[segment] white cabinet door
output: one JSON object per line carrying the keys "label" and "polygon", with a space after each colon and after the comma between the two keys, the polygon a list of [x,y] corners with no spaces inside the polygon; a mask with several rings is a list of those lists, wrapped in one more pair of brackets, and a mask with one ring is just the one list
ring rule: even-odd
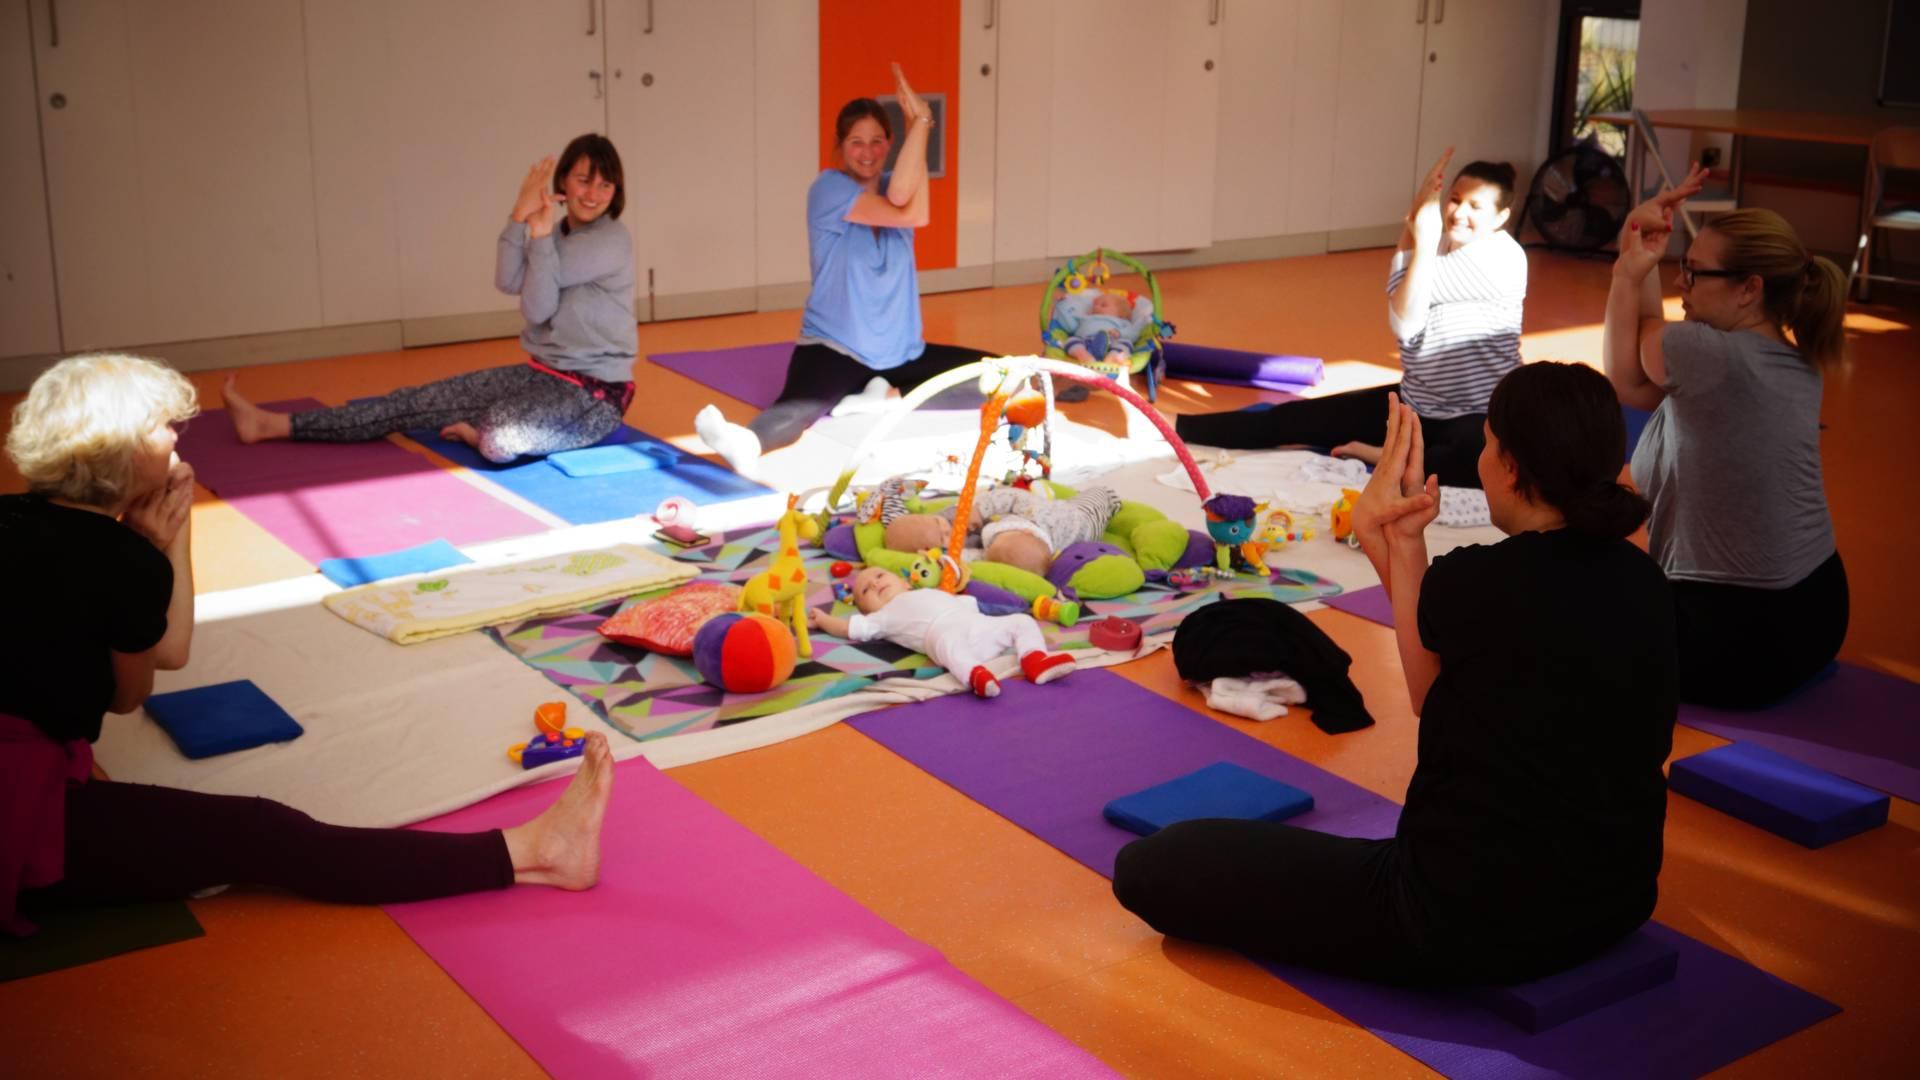
{"label": "white cabinet door", "polygon": [[654,319],[752,310],[756,307],[755,72],[755,0],[610,0],[607,7],[608,65],[613,71],[607,108],[609,136],[621,150],[629,187],[624,219],[635,232],[638,287],[644,294],[651,273]]}
{"label": "white cabinet door", "polygon": [[1429,0],[1351,0],[1342,4],[1328,228],[1335,230],[1374,227],[1402,221],[1407,211],[1413,189],[1412,179],[1420,119],[1424,36]]}
{"label": "white cabinet door", "polygon": [[1001,0],[961,0],[959,93],[955,105],[958,144],[955,163],[958,170],[956,250],[956,265],[962,267],[990,265],[994,260],[994,232],[996,157],[996,116],[998,105],[998,42]]}
{"label": "white cabinet door", "polygon": [[315,218],[300,0],[178,0],[164,4],[109,0],[61,0],[56,47],[50,33],[33,35],[64,345],[69,350],[206,338],[316,326],[320,321]]}
{"label": "white cabinet door", "polygon": [[[383,123],[388,137],[386,175],[393,191],[402,317],[414,319],[512,309],[517,302],[492,288],[495,244],[528,167],[543,156],[557,156],[573,136],[605,130],[604,18],[596,0],[410,0],[384,8],[390,86]],[[630,188],[636,159],[657,147],[620,146]]]}
{"label": "white cabinet door", "polygon": [[1454,147],[1453,169],[1477,159],[1514,165],[1521,188],[1529,181],[1542,153],[1540,113],[1549,107],[1554,66],[1548,24],[1553,15],[1551,6],[1528,0],[1434,0],[1426,36],[1426,61],[1421,93],[1418,152],[1403,185],[1409,194],[1420,176],[1448,146]]}
{"label": "white cabinet door", "polygon": [[1218,127],[1228,135],[1217,140],[1215,187],[1214,239],[1224,241],[1325,231],[1327,227],[1340,19],[1339,0],[1275,0],[1225,6]]}
{"label": "white cabinet door", "polygon": [[1204,247],[1211,243],[1218,99],[1219,36],[1213,0],[1060,0],[1054,5],[1051,40],[1052,96],[1043,106],[1050,110],[1047,255],[1064,256],[1104,246],[1128,251],[1150,251]]}
{"label": "white cabinet door", "polygon": [[[60,351],[60,342],[34,80],[29,7],[23,4],[0,4],[0,204],[10,209],[0,220],[0,356],[47,354]],[[37,32],[44,37],[48,31],[43,25]]]}

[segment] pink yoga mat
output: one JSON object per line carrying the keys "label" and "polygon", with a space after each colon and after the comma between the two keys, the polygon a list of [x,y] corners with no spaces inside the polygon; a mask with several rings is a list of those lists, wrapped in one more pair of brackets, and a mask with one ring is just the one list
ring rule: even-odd
{"label": "pink yoga mat", "polygon": [[[177,446],[181,458],[193,466],[201,483],[309,561],[371,556],[442,539],[458,545],[547,531],[548,525],[492,497],[421,456],[385,439],[354,443],[278,442],[244,445],[235,437],[223,409],[208,410],[188,425]],[[269,404],[275,411],[296,411],[322,407],[319,401],[302,399]]]}
{"label": "pink yoga mat", "polygon": [[[939,953],[900,932],[639,758],[618,765],[599,885],[583,894],[528,887],[387,908],[398,923],[550,1073],[557,1077],[809,1077],[924,1076],[1063,1077],[1112,1075],[1100,1062],[949,965]],[[487,829],[519,823],[551,802],[564,779],[511,791],[421,826],[446,831]]]}

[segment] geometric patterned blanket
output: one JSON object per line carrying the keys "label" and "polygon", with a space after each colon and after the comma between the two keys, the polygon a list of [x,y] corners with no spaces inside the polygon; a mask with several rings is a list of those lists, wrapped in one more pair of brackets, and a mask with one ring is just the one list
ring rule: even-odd
{"label": "geometric patterned blanket", "polygon": [[[570,693],[615,728],[637,740],[652,740],[741,723],[857,692],[889,679],[930,679],[944,671],[923,655],[886,641],[855,644],[814,631],[814,657],[800,661],[788,682],[760,694],[732,694],[705,683],[690,660],[602,639],[595,627],[624,608],[665,594],[662,589],[575,613],[539,616],[487,630],[498,643]],[[1092,625],[1110,614],[1134,619],[1147,636],[1173,631],[1189,612],[1225,596],[1268,596],[1295,603],[1338,593],[1339,585],[1307,571],[1278,570],[1270,581],[1242,577],[1186,593],[1153,583],[1128,596],[1083,604],[1082,620],[1073,629],[1042,623],[1050,647],[1056,650],[1092,650],[1088,635]],[[701,566],[701,580],[742,583],[769,563],[779,545],[778,531],[769,524],[727,532],[708,546],[679,553],[676,558]],[[834,605],[829,568],[836,557],[818,548],[801,548],[810,578],[808,604],[822,608]]]}

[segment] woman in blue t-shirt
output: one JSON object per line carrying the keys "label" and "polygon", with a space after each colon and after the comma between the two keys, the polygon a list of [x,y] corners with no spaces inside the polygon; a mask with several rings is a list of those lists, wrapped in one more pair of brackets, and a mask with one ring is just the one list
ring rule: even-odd
{"label": "woman in blue t-shirt", "polygon": [[884,170],[894,134],[884,108],[870,97],[851,100],[841,110],[835,124],[837,168],[824,170],[810,186],[807,206],[812,287],[783,389],[777,400],[745,427],[726,421],[712,404],[702,409],[694,421],[698,435],[740,473],[754,472],[761,452],[790,444],[845,396],[864,391],[879,397],[887,384],[905,391],[943,372],[991,355],[980,350],[924,342],[912,232],[930,221],[926,150],[933,126],[931,110],[911,89],[896,63],[899,103],[908,128],[892,171]]}

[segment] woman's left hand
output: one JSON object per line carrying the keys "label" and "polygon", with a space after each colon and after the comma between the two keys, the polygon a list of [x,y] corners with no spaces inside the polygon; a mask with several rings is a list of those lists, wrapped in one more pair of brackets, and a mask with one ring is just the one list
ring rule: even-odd
{"label": "woman's left hand", "polygon": [[896,62],[891,65],[897,84],[897,97],[904,117],[911,123],[917,120],[932,124],[932,113],[930,107],[911,88],[900,65]]}
{"label": "woman's left hand", "polygon": [[1403,420],[1402,428],[1411,438],[1404,438],[1405,452],[1398,479],[1401,504],[1406,511],[1386,525],[1388,536],[1396,541],[1421,539],[1427,526],[1436,518],[1439,510],[1439,495],[1437,475],[1427,475],[1424,470],[1424,434],[1419,417],[1411,407],[1403,404],[1400,408]]}
{"label": "woman's left hand", "polygon": [[550,192],[543,192],[543,205],[528,218],[529,237],[535,239],[550,236],[553,232],[556,224],[560,197]]}
{"label": "woman's left hand", "polygon": [[1437,477],[1422,480],[1423,446],[1419,418],[1410,407],[1401,404],[1396,394],[1389,394],[1388,425],[1380,461],[1353,508],[1353,527],[1364,543],[1388,538],[1390,526],[1392,534],[1418,536],[1438,513]]}

